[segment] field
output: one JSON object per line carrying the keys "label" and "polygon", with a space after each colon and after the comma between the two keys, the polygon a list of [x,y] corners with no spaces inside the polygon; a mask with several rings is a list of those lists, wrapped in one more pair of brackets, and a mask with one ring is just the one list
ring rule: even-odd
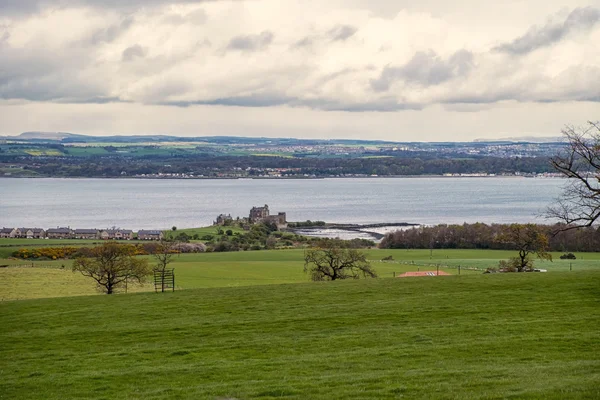
{"label": "field", "polygon": [[[187,289],[246,286],[305,282],[309,279],[303,271],[303,249],[286,250],[185,254],[177,255],[170,266],[175,269],[176,285],[179,289]],[[71,260],[43,261],[28,261],[12,259],[0,259],[0,265],[24,265],[20,268],[0,268],[0,300],[96,294],[93,282],[70,272]],[[451,274],[459,274],[458,266],[461,265],[460,275],[474,274],[479,276],[486,267],[497,266],[499,260],[515,255],[510,251],[461,250],[434,250],[431,255],[429,250],[379,250],[373,249],[366,252],[379,276],[383,278],[389,278],[404,272],[422,270],[436,270],[439,264],[440,269]],[[553,253],[554,262],[537,262],[539,268],[547,269],[549,274],[559,272],[569,272],[572,266],[573,272],[590,271],[600,271],[600,253],[577,253],[578,260],[559,260],[560,253]],[[149,291],[154,290],[150,284],[134,290]],[[380,259],[392,255],[393,261],[382,262]],[[0,247],[0,253],[9,249]]]}
{"label": "field", "polygon": [[331,399],[468,398],[573,399],[600,398],[600,354],[595,350],[600,342],[600,310],[600,271],[567,273],[475,275],[437,278],[385,279],[191,290],[162,294],[147,293],[122,296],[96,296],[4,302],[0,304],[1,397],[25,399],[276,399]]}

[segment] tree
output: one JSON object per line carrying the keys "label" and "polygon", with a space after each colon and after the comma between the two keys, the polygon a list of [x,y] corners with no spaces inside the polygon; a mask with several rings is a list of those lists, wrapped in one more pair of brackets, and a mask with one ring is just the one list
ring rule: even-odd
{"label": "tree", "polygon": [[129,280],[137,281],[138,283],[142,283],[144,278],[152,272],[146,259],[136,258],[133,255],[131,246],[126,246],[111,242],[106,242],[103,245],[90,249],[90,257],[81,257],[75,260],[73,267],[73,272],[77,271],[86,276],[93,278],[97,283],[99,288],[107,294],[111,294]]}
{"label": "tree", "polygon": [[357,280],[361,275],[364,277],[377,277],[376,273],[366,259],[366,254],[355,249],[340,248],[331,243],[322,243],[320,247],[309,249],[305,251],[304,259],[305,263],[304,268],[305,273],[309,273],[313,281],[322,281],[352,278]]}
{"label": "tree", "polygon": [[550,160],[554,169],[567,178],[568,182],[555,204],[547,208],[546,217],[560,220],[567,225],[561,230],[566,230],[590,226],[599,221],[600,215],[600,123],[591,121],[584,127],[567,126],[562,132],[567,142],[566,148]]}
{"label": "tree", "polygon": [[533,261],[530,254],[535,254],[538,258],[552,261],[552,257],[548,250],[548,238],[540,229],[540,227],[534,224],[511,224],[503,229],[503,230],[497,238],[498,242],[510,245],[514,249],[518,250],[518,257],[514,257],[506,261],[501,261],[498,267],[503,268],[513,269],[519,272],[527,271],[533,269]]}
{"label": "tree", "polygon": [[171,263],[174,256],[179,252],[177,249],[177,242],[170,240],[161,239],[155,249],[152,255],[155,260],[157,265],[156,270],[163,272],[165,271],[169,263]]}

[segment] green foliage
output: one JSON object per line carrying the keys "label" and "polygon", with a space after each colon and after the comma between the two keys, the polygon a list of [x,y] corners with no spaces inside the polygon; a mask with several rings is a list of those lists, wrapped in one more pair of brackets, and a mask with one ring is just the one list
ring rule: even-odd
{"label": "green foliage", "polygon": [[501,261],[499,265],[501,269],[506,269],[506,272],[520,272],[533,270],[533,260],[531,256],[534,253],[539,259],[552,261],[552,257],[548,250],[548,238],[540,227],[534,224],[513,224],[504,227],[501,233],[496,239],[499,243],[505,243],[509,244],[518,251],[518,257],[512,257],[506,262]]}
{"label": "green foliage", "polygon": [[99,289],[103,291],[107,294],[112,294],[117,289],[127,284],[128,280],[142,284],[146,276],[150,274],[152,270],[148,263],[148,259],[138,258],[135,257],[135,249],[130,246],[120,245],[114,242],[107,242],[100,246],[90,249],[90,257],[79,257],[73,264],[73,272],[79,272],[84,276],[92,278],[97,284]]}
{"label": "green foliage", "polygon": [[318,247],[309,249],[305,251],[304,260],[304,271],[309,274],[313,281],[323,281],[328,280],[332,281],[340,279],[358,279],[360,276],[376,278],[377,274],[367,260],[366,254],[355,249],[341,248],[330,242],[322,242]]}

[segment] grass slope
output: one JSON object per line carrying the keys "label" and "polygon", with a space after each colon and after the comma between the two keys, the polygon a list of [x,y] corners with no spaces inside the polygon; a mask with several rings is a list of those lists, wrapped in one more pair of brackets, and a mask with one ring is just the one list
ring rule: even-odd
{"label": "grass slope", "polygon": [[[303,249],[288,250],[184,254],[176,256],[170,266],[175,269],[177,287],[183,289],[243,286],[305,282],[309,279],[303,271]],[[71,272],[72,260],[36,261],[9,259],[0,259],[0,265],[30,265],[25,268],[0,268],[0,300],[95,294],[94,282]],[[468,270],[464,267],[486,268],[490,266],[497,266],[498,260],[514,256],[514,252],[506,251],[466,250],[434,250],[431,260],[429,250],[366,250],[367,254],[379,276],[384,278],[410,271],[436,270],[435,263],[443,266],[439,269],[452,274],[458,274],[457,266],[462,265],[461,275],[481,274],[481,271]],[[559,253],[554,253],[554,262],[537,262],[538,267],[548,269],[549,273],[560,272],[568,272],[572,263],[573,272],[600,270],[600,253],[577,253],[578,260],[559,260]],[[391,262],[380,262],[380,259],[390,255],[395,259]],[[152,284],[135,290],[142,291],[153,291]],[[50,268],[59,268],[53,271],[46,271]],[[0,253],[6,248],[0,247]],[[156,262],[150,257],[150,262]]]}
{"label": "grass slope", "polygon": [[581,272],[570,274],[522,274],[457,276],[440,278],[388,279],[194,290],[163,294],[143,294],[34,300],[0,303],[0,393],[3,398],[36,399],[98,398],[109,399],[299,399],[496,398],[555,399],[600,397],[600,355],[596,350],[600,340],[600,272]]}

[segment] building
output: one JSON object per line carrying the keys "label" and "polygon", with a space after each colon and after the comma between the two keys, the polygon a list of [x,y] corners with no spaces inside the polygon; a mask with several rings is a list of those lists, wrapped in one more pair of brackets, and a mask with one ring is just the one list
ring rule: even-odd
{"label": "building", "polygon": [[265,203],[264,207],[254,207],[250,210],[249,219],[251,223],[255,223],[260,222],[265,218],[269,216],[269,207]]}
{"label": "building", "polygon": [[133,230],[111,229],[101,231],[99,237],[105,240],[131,240],[133,237]]}
{"label": "building", "polygon": [[139,230],[137,234],[137,238],[140,240],[162,240],[164,236],[163,232],[159,230]]}
{"label": "building", "polygon": [[95,229],[77,229],[73,230],[73,237],[76,239],[95,239],[99,238],[99,230]]}
{"label": "building", "polygon": [[56,239],[71,238],[73,234],[73,231],[68,227],[58,227],[56,228],[52,228],[47,230],[46,233],[47,237],[50,238]]}
{"label": "building", "polygon": [[37,239],[46,237],[46,231],[43,230],[45,229],[39,228],[16,228],[14,234],[15,235],[11,237],[23,238],[27,238],[30,239],[35,238]]}
{"label": "building", "polygon": [[226,215],[224,214],[220,214],[214,223],[214,225],[221,225],[219,226],[230,225],[232,221],[233,223],[233,219],[230,214]]}
{"label": "building", "polygon": [[15,238],[16,228],[3,228],[1,229],[0,230],[0,238]]}
{"label": "building", "polygon": [[276,215],[270,215],[265,218],[264,218],[263,222],[265,222],[274,223],[277,227],[278,229],[287,228],[286,213],[284,212],[280,212]]}
{"label": "building", "polygon": [[263,207],[254,207],[250,210],[249,219],[251,223],[274,223],[280,229],[287,227],[286,214],[285,212],[280,212],[275,215],[270,215],[268,204]]}

